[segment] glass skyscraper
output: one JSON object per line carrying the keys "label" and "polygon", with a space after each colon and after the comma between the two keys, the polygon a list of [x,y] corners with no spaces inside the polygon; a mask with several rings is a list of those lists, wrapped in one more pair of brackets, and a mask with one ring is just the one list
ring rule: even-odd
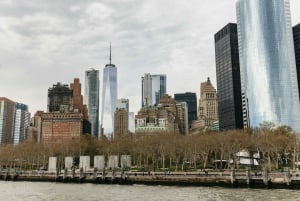
{"label": "glass skyscraper", "polygon": [[28,106],[24,104],[19,103],[15,103],[14,120],[14,129],[13,140],[13,144],[18,144],[27,139],[28,133],[28,129],[30,125],[30,114],[28,110]]}
{"label": "glass skyscraper", "polygon": [[102,97],[101,102],[102,107],[101,110],[101,127],[104,131],[101,135],[105,135],[108,137],[113,137],[114,129],[114,113],[116,109],[117,105],[117,69],[115,65],[111,63],[111,53],[110,55],[110,63],[105,66],[103,73]]}
{"label": "glass skyscraper", "polygon": [[13,142],[13,138],[12,140],[14,129],[14,116],[15,102],[4,97],[0,97],[0,144],[12,144]]}
{"label": "glass skyscraper", "polygon": [[297,71],[298,85],[298,89],[300,86],[300,23],[293,27],[294,46],[295,48],[296,66]]}
{"label": "glass skyscraper", "polygon": [[288,0],[237,0],[237,7],[238,34],[239,44],[239,50],[241,73],[241,79],[242,91],[246,98],[248,107],[249,122],[251,127],[257,127],[265,121],[272,122],[277,126],[284,125],[291,126],[296,132],[300,132],[300,113],[299,96],[296,71],[294,47],[290,13],[290,5]]}
{"label": "glass skyscraper", "polygon": [[0,144],[18,144],[23,141],[27,139],[28,133],[28,129],[30,125],[30,114],[28,110],[28,106],[24,104],[18,103],[15,102],[3,97],[0,97]]}
{"label": "glass skyscraper", "polygon": [[142,107],[149,106],[158,105],[158,104],[160,100],[166,93],[166,75],[162,74],[152,75],[150,73],[146,73],[142,78]]}
{"label": "glass skyscraper", "polygon": [[197,98],[196,93],[187,92],[185,93],[180,93],[174,94],[174,98],[176,102],[185,102],[187,103],[188,115],[188,125],[190,130],[193,121],[196,120],[197,120]]}
{"label": "glass skyscraper", "polygon": [[215,35],[215,51],[216,69],[217,79],[218,101],[219,125],[220,130],[239,129],[243,128],[243,117],[241,88],[240,71],[239,56],[238,43],[237,24],[229,23],[219,31]]}
{"label": "glass skyscraper", "polygon": [[98,137],[99,135],[99,85],[99,71],[97,70],[92,69],[85,72],[85,90],[84,101],[87,106],[88,110],[89,121],[91,122],[91,131],[92,135]]}

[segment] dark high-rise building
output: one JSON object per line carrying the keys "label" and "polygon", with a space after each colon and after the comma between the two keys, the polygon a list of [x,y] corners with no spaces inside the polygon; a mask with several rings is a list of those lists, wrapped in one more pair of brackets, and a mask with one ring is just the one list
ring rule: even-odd
{"label": "dark high-rise building", "polygon": [[69,86],[65,84],[57,83],[52,87],[48,89],[48,112],[56,112],[67,108],[62,108],[65,107],[69,107],[66,109],[70,110],[72,108],[68,108],[72,105],[73,105],[72,101],[73,95],[73,90],[69,88]]}
{"label": "dark high-rise building", "polygon": [[[294,46],[295,48],[296,66],[297,72],[298,84],[299,92],[300,90],[300,22],[299,24],[293,27]],[[300,96],[300,93],[299,94]]]}
{"label": "dark high-rise building", "polygon": [[192,121],[196,120],[197,118],[197,100],[196,93],[187,92],[185,93],[175,94],[174,97],[175,101],[180,102],[186,102],[188,107],[188,125],[190,129],[191,127]]}
{"label": "dark high-rise building", "polygon": [[99,135],[99,84],[99,71],[94,69],[92,69],[85,72],[85,90],[84,101],[88,108],[88,114],[92,127],[92,135],[96,136],[97,138]]}
{"label": "dark high-rise building", "polygon": [[218,102],[219,122],[220,130],[236,129],[243,128],[243,111],[241,91],[241,82],[240,73],[239,56],[238,41],[237,28],[237,24],[229,23],[223,28],[215,34],[215,50],[216,68],[217,80]]}

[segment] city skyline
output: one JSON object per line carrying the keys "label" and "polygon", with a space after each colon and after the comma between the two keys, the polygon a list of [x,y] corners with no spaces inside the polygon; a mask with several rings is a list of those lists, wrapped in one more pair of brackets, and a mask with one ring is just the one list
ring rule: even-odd
{"label": "city skyline", "polygon": [[[188,4],[180,1],[139,1],[129,0],[119,4],[110,1],[96,2],[88,1],[84,3],[77,1],[71,4],[65,3],[54,3],[43,1],[18,2],[14,1],[1,1],[0,5],[1,15],[0,37],[2,61],[0,65],[0,91],[2,96],[27,104],[32,115],[38,110],[46,111],[47,89],[51,84],[59,82],[69,83],[75,76],[84,81],[84,71],[93,68],[100,71],[100,79],[101,83],[103,66],[107,63],[107,47],[111,39],[114,45],[114,63],[119,67],[119,97],[129,98],[131,111],[137,112],[140,106],[140,77],[147,72],[155,74],[166,74],[168,78],[168,94],[172,95],[176,93],[195,92],[199,98],[199,84],[208,77],[212,78],[212,83],[216,86],[214,47],[213,34],[229,22],[236,22],[235,4],[234,0],[222,2],[216,0],[210,1],[192,1]],[[300,15],[296,10],[300,5],[297,0],[291,0],[292,26],[300,23]],[[208,23],[206,17],[212,13],[219,13],[213,15]],[[164,11],[172,6],[172,10],[166,15]],[[177,77],[181,75],[179,83]],[[178,19],[179,14],[182,18]]]}

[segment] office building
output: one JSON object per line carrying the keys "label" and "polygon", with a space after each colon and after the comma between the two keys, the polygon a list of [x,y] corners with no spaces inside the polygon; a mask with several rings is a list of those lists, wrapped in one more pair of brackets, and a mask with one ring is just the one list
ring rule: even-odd
{"label": "office building", "polygon": [[293,27],[293,31],[294,45],[295,50],[296,64],[297,76],[298,82],[298,87],[300,92],[300,63],[300,22],[299,24]]}
{"label": "office building", "polygon": [[215,88],[212,84],[209,78],[208,78],[206,82],[202,82],[200,88],[199,110],[199,115],[198,119],[203,120],[204,120],[204,128],[206,129],[210,129],[214,126],[214,122],[218,121],[218,102],[217,93]]}
{"label": "office building", "polygon": [[150,73],[146,73],[142,78],[142,107],[155,106],[157,106],[160,100],[166,93],[166,75],[161,74],[155,75],[151,75]]}
{"label": "office building", "polygon": [[163,96],[159,102],[157,107],[144,107],[140,109],[135,117],[135,122],[136,126],[135,129],[135,133],[139,136],[143,136],[159,134],[164,133],[179,134],[179,118],[177,108],[177,104],[175,100],[170,96],[166,94],[167,95]]}
{"label": "office building", "polygon": [[12,144],[13,142],[14,122],[14,116],[15,102],[3,97],[0,97],[0,144]]}
{"label": "office building", "polygon": [[197,120],[197,98],[196,93],[187,92],[185,93],[179,93],[174,95],[174,98],[176,102],[185,102],[187,103],[188,111],[188,126],[190,130],[191,126],[191,125],[194,120]]}
{"label": "office building", "polygon": [[88,112],[88,116],[89,120],[91,123],[91,132],[93,136],[98,137],[99,137],[99,90],[100,92],[99,85],[99,71],[97,70],[92,69],[85,72],[85,89],[84,102],[87,106]]}
{"label": "office building", "polygon": [[34,128],[31,128],[32,135],[36,135],[38,137],[31,137],[33,138],[37,138],[38,142],[49,143],[61,143],[66,142],[73,139],[78,138],[82,135],[87,134],[91,134],[91,124],[88,119],[88,111],[87,106],[83,104],[83,97],[81,93],[81,84],[79,79],[75,78],[73,83],[69,84],[71,86],[58,84],[48,90],[48,97],[51,96],[48,100],[48,109],[53,112],[47,112],[45,113],[41,111],[37,113],[34,117],[33,122]]}
{"label": "office building", "polygon": [[241,89],[241,82],[240,71],[239,56],[238,41],[237,28],[237,24],[229,23],[219,31],[215,35],[215,51],[216,71],[217,79],[218,101],[218,112],[219,124],[220,130],[239,129],[244,128],[243,117],[243,111]]}
{"label": "office building", "polygon": [[117,99],[117,106],[116,107],[120,109],[123,108],[129,113],[129,99],[121,98],[122,99]]}
{"label": "office building", "polygon": [[37,111],[31,119],[31,124],[29,128],[28,135],[28,136],[27,140],[31,142],[41,142],[41,138],[42,128],[41,129],[42,123],[42,114],[45,112],[41,111]]}
{"label": "office building", "polygon": [[52,87],[48,89],[48,107],[47,111],[50,112],[56,112],[62,110],[70,110],[73,108],[69,108],[73,105],[72,99],[73,95],[73,91],[69,87],[67,84],[61,84],[59,81],[58,83],[53,85]]}
{"label": "office building", "polygon": [[72,100],[71,111],[76,112],[82,113],[84,119],[87,120],[88,120],[88,112],[87,105],[83,104],[83,96],[81,92],[81,84],[79,78],[75,78],[73,83],[70,84],[70,88],[72,91]]}
{"label": "office building", "polygon": [[291,25],[290,5],[288,0],[237,0],[238,39],[241,71],[241,84],[243,93],[246,97],[247,103],[249,121],[251,127],[258,127],[264,122],[273,122],[276,126],[285,125],[290,126],[295,132],[300,132],[300,108],[294,49],[293,36]]}
{"label": "office building", "polygon": [[77,139],[82,135],[84,134],[84,119],[82,113],[68,112],[60,113],[55,112],[51,113],[43,113],[41,119],[41,125],[42,131],[41,138],[41,142],[46,143],[51,143],[58,144],[66,142],[68,142],[73,139]]}
{"label": "office building", "polygon": [[13,144],[18,144],[28,139],[28,131],[30,124],[30,114],[28,110],[28,106],[24,104],[19,103],[15,103],[14,116],[14,127],[13,140]]}
{"label": "office building", "polygon": [[6,98],[2,97],[0,97],[0,144],[18,144],[27,139],[28,135],[28,131],[30,124],[30,114],[28,111],[28,106],[24,104],[15,102]]}
{"label": "office building", "polygon": [[117,73],[117,69],[115,65],[111,63],[111,47],[110,49],[110,63],[106,65],[103,71],[103,80],[102,89],[101,110],[101,131],[102,131],[101,135],[104,135],[109,138],[113,137],[114,121],[114,113],[116,109],[117,103]]}
{"label": "office building", "polygon": [[129,133],[128,127],[129,129],[129,123],[128,119],[129,117],[128,113],[125,108],[117,108],[114,115],[114,138],[125,136]]}
{"label": "office building", "polygon": [[177,102],[176,105],[177,109],[178,121],[179,132],[182,134],[187,134],[189,133],[188,116],[188,107],[186,102]]}
{"label": "office building", "polygon": [[130,133],[135,133],[135,116],[134,112],[129,112],[129,120],[128,121],[129,125],[129,129]]}

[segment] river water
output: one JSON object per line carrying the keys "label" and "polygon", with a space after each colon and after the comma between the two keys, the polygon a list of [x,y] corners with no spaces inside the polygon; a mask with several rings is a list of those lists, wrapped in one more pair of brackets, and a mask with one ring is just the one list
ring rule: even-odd
{"label": "river water", "polygon": [[65,201],[128,201],[261,201],[291,201],[300,200],[300,190],[272,190],[250,189],[218,188],[220,187],[195,187],[155,186],[133,185],[115,185],[73,184],[38,182],[10,182],[0,181],[0,201],[54,201],[58,200]]}

